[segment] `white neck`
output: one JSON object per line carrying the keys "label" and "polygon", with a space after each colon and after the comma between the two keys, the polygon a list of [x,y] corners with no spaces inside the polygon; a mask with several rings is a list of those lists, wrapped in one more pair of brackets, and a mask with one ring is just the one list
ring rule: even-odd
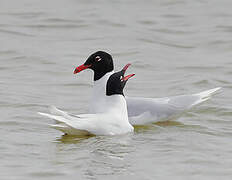
{"label": "white neck", "polygon": [[103,77],[98,80],[94,81],[93,93],[97,92],[98,94],[100,93],[104,93],[105,96],[106,94],[106,84],[109,78],[114,72],[115,71],[111,71],[111,72],[106,73]]}
{"label": "white neck", "polygon": [[106,105],[106,85],[109,78],[114,72],[115,71],[111,71],[111,72],[106,73],[102,78],[96,81],[94,81],[93,89],[92,94],[92,98],[91,96],[90,103],[89,112],[92,113],[101,113],[105,111],[104,107],[98,106],[101,105]]}

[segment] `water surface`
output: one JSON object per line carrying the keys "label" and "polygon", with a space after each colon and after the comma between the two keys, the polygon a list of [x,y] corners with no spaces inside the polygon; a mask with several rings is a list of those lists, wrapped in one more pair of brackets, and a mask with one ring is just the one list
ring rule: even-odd
{"label": "water surface", "polygon": [[[0,130],[0,173],[1,179],[7,180],[18,179],[28,180],[35,179],[131,179],[145,180],[156,179],[231,179],[232,149],[231,92],[232,58],[232,2],[227,0],[197,0],[193,1],[181,0],[149,0],[145,1],[131,0],[126,1],[118,0],[111,1],[101,0],[97,1],[89,0],[50,0],[46,1],[36,0],[0,0],[0,107],[1,111]],[[172,122],[159,123],[147,126],[136,127],[135,133],[130,135],[81,137],[65,136],[60,132],[48,127],[53,121],[36,115],[38,111],[47,112],[47,105],[54,105],[66,111],[78,114],[87,112],[88,102],[91,92],[93,72],[86,71],[74,76],[72,73],[75,66],[82,64],[90,54],[98,50],[104,50],[110,52],[114,57],[116,69],[120,69],[129,62],[133,64],[129,71],[136,74],[135,78],[128,83],[124,94],[129,96],[160,97],[198,92],[219,86],[223,87],[223,91],[211,100],[199,106]]]}

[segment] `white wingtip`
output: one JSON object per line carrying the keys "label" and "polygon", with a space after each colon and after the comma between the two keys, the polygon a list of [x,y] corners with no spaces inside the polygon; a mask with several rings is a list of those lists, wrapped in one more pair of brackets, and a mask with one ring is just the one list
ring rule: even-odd
{"label": "white wingtip", "polygon": [[49,106],[48,109],[49,110],[51,114],[58,115],[62,115],[65,113],[54,106],[52,105],[53,106]]}
{"label": "white wingtip", "polygon": [[52,119],[54,118],[53,115],[45,113],[39,112],[37,112],[38,114],[43,116],[48,117]]}
{"label": "white wingtip", "polygon": [[46,116],[46,113],[38,112],[36,113],[43,116]]}
{"label": "white wingtip", "polygon": [[218,87],[213,89],[208,90],[195,94],[195,95],[199,96],[199,98],[196,102],[191,105],[194,106],[201,103],[206,101],[211,98],[211,97],[217,93],[218,93],[218,92],[221,88],[222,87]]}
{"label": "white wingtip", "polygon": [[212,89],[201,92],[196,95],[198,95],[202,98],[207,98],[213,95],[221,89],[221,87],[217,87],[217,88]]}

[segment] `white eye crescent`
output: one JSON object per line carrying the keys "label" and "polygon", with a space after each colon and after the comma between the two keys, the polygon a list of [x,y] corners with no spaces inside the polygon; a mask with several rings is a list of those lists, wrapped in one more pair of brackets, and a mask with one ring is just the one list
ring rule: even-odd
{"label": "white eye crescent", "polygon": [[100,56],[96,56],[95,59],[95,60],[99,62],[100,60],[101,62],[101,57]]}
{"label": "white eye crescent", "polygon": [[123,81],[123,76],[120,76],[120,80]]}

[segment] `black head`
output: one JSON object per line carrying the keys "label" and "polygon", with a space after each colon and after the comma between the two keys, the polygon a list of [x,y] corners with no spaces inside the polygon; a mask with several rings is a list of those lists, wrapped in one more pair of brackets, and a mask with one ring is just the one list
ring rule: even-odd
{"label": "black head", "polygon": [[103,51],[98,51],[93,54],[89,56],[85,63],[83,65],[79,66],[75,69],[74,74],[81,72],[83,70],[88,68],[93,70],[94,72],[94,81],[98,80],[102,77],[107,73],[110,72],[114,69],[112,56],[109,54]]}
{"label": "black head", "polygon": [[132,74],[125,76],[124,76],[127,69],[130,65],[131,64],[127,64],[121,71],[115,73],[110,76],[107,82],[106,89],[106,95],[108,96],[118,94],[124,95],[123,92],[124,86],[125,88],[126,83],[129,78],[134,76],[136,74]]}

